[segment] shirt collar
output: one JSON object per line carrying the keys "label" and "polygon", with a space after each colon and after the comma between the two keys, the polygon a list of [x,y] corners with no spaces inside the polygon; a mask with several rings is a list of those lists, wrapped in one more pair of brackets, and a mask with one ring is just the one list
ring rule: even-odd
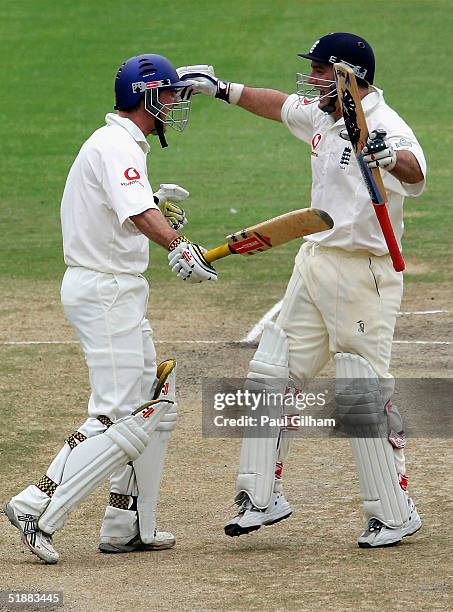
{"label": "shirt collar", "polygon": [[128,118],[122,117],[114,113],[108,113],[105,118],[107,125],[118,125],[125,129],[134,139],[144,152],[146,155],[150,150],[150,146],[147,141],[145,136],[138,126],[132,121]]}

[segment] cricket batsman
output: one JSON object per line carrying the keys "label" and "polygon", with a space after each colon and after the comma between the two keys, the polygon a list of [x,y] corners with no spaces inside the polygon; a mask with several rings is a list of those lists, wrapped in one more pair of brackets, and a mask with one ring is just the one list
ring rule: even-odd
{"label": "cricket batsman", "polygon": [[[175,543],[174,534],[156,528],[156,508],[167,446],[177,419],[175,396],[176,362],[169,360],[157,366],[152,329],[147,317],[149,286],[143,275],[148,266],[150,240],[168,250],[172,269],[182,280],[192,283],[217,280],[216,270],[203,258],[202,249],[176,232],[186,224],[185,212],[179,205],[190,193],[178,185],[165,183],[154,193],[149,181],[146,161],[150,146],[146,140],[149,135],[157,136],[162,147],[167,146],[165,131],[170,127],[180,132],[187,126],[191,102],[177,100],[177,92],[186,86],[166,57],[155,54],[142,54],[129,59],[120,66],[115,79],[115,113],[106,114],[106,124],[94,132],[83,145],[69,172],[61,204],[61,219],[66,270],[61,287],[61,297],[66,316],[78,334],[88,368],[91,389],[87,420],[70,435],[42,478],[13,497],[3,510],[31,551],[46,563],[58,563],[59,555],[53,544],[53,534],[63,526],[69,513],[101,482],[110,476],[110,497],[101,528],[99,549],[104,553],[121,553],[171,548]],[[135,414],[141,404],[148,404]]]}
{"label": "cricket batsman", "polygon": [[[369,42],[353,33],[335,32],[320,37],[302,57],[311,63],[311,71],[297,74],[298,93],[289,95],[273,89],[255,88],[218,79],[211,65],[195,65],[178,68],[178,76],[189,84],[182,94],[183,100],[200,93],[240,107],[262,117],[283,123],[293,135],[308,146],[311,154],[312,182],[311,205],[330,214],[335,223],[332,229],[307,237],[298,254],[277,321],[266,325],[247,377],[249,386],[264,382],[269,391],[284,393],[288,382],[301,389],[333,358],[336,369],[336,401],[338,416],[347,423],[360,486],[366,525],[358,540],[359,547],[371,548],[395,545],[421,528],[421,519],[409,494],[404,448],[405,436],[399,412],[392,404],[394,381],[389,369],[394,328],[402,297],[403,276],[393,269],[391,258],[346,132],[334,76],[334,64],[341,61],[353,68],[370,133],[363,155],[368,168],[381,168],[388,197],[388,212],[400,249],[403,230],[403,207],[405,196],[420,196],[425,187],[426,163],[422,149],[410,127],[385,101],[382,90],[375,86],[375,57]],[[290,446],[284,430],[272,437],[243,439],[236,489],[237,513],[224,527],[228,536],[239,536],[289,517],[292,511],[283,493],[281,471]]]}

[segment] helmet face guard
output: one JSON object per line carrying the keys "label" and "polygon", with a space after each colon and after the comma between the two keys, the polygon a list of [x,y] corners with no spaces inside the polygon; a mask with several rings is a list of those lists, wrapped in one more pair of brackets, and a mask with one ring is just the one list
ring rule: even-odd
{"label": "helmet face guard", "polygon": [[191,104],[191,100],[178,100],[169,104],[161,102],[159,99],[159,89],[149,90],[145,93],[145,109],[157,119],[159,119],[163,124],[172,128],[176,131],[181,132],[186,128],[189,119]]}
{"label": "helmet face guard", "polygon": [[[159,92],[177,89],[179,87],[172,85],[170,79],[164,79],[166,80],[146,82],[143,81],[132,83],[132,89],[134,93],[144,93],[145,99],[145,109],[148,112],[163,124],[172,128],[179,132],[184,130],[189,120],[191,104],[190,100],[182,100],[178,99],[171,103],[165,103],[160,100]],[[183,87],[187,87],[186,83]]]}
{"label": "helmet face guard", "polygon": [[[303,98],[305,104],[318,102],[326,98],[336,98],[337,94],[336,84],[335,80],[331,80],[310,76],[310,73],[297,73],[296,78],[297,89],[296,92],[299,97]],[[327,88],[326,92],[321,95],[317,88],[318,87]]]}

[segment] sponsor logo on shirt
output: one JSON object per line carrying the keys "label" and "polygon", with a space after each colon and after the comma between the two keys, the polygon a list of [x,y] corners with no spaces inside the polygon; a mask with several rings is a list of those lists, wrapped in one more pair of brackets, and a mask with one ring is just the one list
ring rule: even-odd
{"label": "sponsor logo on shirt", "polygon": [[412,143],[407,139],[403,137],[401,137],[400,140],[392,145],[396,148],[406,148],[406,147],[410,148],[412,147]]}
{"label": "sponsor logo on shirt", "polygon": [[140,174],[137,169],[133,167],[129,167],[123,173],[128,182],[121,182],[121,186],[127,187],[132,185],[137,184],[141,185],[143,188],[143,184],[138,180],[141,178]]}
{"label": "sponsor logo on shirt", "polygon": [[129,167],[124,171],[124,175],[126,179],[130,181],[130,180],[139,179],[140,177],[140,173],[133,167]]}
{"label": "sponsor logo on shirt", "polygon": [[318,157],[318,153],[315,152],[315,150],[319,144],[320,141],[322,137],[322,135],[318,133],[317,133],[313,136],[312,141],[312,148],[311,155],[317,157]]}

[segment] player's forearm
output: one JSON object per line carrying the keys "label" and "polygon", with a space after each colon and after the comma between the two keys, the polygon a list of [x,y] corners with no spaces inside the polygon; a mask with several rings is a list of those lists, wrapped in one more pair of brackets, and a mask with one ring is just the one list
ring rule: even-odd
{"label": "player's forearm", "polygon": [[410,184],[415,184],[422,181],[424,177],[416,157],[410,151],[402,150],[396,152],[397,158],[397,162],[394,168],[390,171],[392,175],[402,182]]}
{"label": "player's forearm", "polygon": [[142,233],[152,241],[167,249],[169,245],[174,239],[178,237],[178,233],[168,225],[162,213],[156,209],[148,209],[142,213],[130,217],[131,220]]}
{"label": "player's forearm", "polygon": [[289,95],[272,89],[244,87],[243,91],[237,105],[251,112],[260,116],[277,121],[282,121],[281,116],[281,110],[284,103]]}

